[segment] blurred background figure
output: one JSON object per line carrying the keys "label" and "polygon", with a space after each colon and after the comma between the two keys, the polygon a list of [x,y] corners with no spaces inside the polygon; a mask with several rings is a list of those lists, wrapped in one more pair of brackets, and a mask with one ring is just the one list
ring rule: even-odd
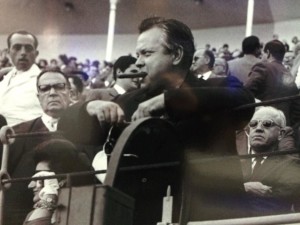
{"label": "blurred background figure", "polygon": [[223,58],[216,58],[215,61],[213,71],[213,73],[219,76],[227,76],[228,74],[228,65],[227,61]]}

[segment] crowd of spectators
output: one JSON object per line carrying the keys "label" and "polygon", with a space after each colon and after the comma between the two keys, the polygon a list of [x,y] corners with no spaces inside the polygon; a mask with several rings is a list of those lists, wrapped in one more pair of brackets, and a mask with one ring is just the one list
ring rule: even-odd
{"label": "crowd of spectators", "polygon": [[[265,44],[260,42],[259,37],[251,36],[241,40],[241,50],[230,51],[230,47],[226,43],[218,50],[207,43],[203,48],[196,49],[191,30],[180,21],[155,17],[151,17],[141,22],[136,48],[137,58],[130,55],[120,56],[115,62],[110,62],[87,59],[80,63],[75,56],[59,55],[57,59],[38,59],[38,40],[34,35],[26,31],[14,32],[8,36],[8,47],[0,53],[0,80],[1,124],[0,138],[3,144],[8,143],[7,133],[47,132],[64,131],[64,137],[60,136],[53,141],[46,138],[16,140],[11,146],[13,150],[8,163],[8,171],[14,179],[29,176],[38,177],[63,172],[106,169],[108,158],[102,148],[111,126],[150,116],[160,117],[169,120],[174,126],[184,144],[184,175],[183,191],[189,200],[183,199],[182,208],[191,210],[181,219],[184,224],[188,220],[204,220],[286,213],[299,211],[300,193],[300,180],[292,177],[300,171],[298,159],[300,155],[282,156],[277,156],[273,160],[271,153],[288,150],[297,150],[300,145],[300,98],[294,98],[286,102],[277,102],[270,107],[260,109],[254,113],[254,107],[237,111],[236,108],[259,101],[265,101],[298,95],[300,84],[300,44],[297,36],[292,39],[292,48],[285,42],[278,41],[276,36]],[[26,184],[13,184],[7,194],[6,203],[5,224],[21,224],[25,219],[25,224],[51,224],[56,206],[59,188],[63,187],[57,179],[46,179],[45,182],[31,182],[29,186],[33,193],[26,188]],[[158,221],[161,215],[157,215],[155,211],[147,213],[147,206],[160,202],[161,196],[150,197],[143,204],[136,202],[137,213],[134,224],[151,224]],[[195,165],[190,161],[215,156],[219,157],[238,155],[263,154],[264,159],[260,156],[247,161],[232,159],[226,161]],[[70,168],[59,170],[68,153],[73,158],[83,160],[80,168],[75,168],[70,162]],[[105,173],[95,179],[87,183],[104,182]],[[59,161],[59,151],[51,152],[51,148],[66,152]],[[32,196],[34,201],[34,210],[26,217],[32,206]]]}

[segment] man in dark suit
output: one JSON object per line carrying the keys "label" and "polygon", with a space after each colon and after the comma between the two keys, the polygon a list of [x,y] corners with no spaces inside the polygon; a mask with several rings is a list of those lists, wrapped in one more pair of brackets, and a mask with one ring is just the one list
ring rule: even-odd
{"label": "man in dark suit", "polygon": [[[252,216],[259,216],[277,214],[291,213],[292,205],[300,197],[299,159],[289,155],[271,156],[265,155],[263,156],[258,156],[252,159],[252,164],[249,168],[248,176],[246,176],[244,186],[250,200]],[[272,107],[263,107],[256,111],[249,124],[250,130],[249,136],[251,151],[252,154],[269,153],[282,150],[278,148],[279,144],[285,134],[286,121],[283,112]]]}
{"label": "man in dark suit", "polygon": [[[246,125],[253,114],[253,109],[237,113],[232,109],[240,105],[253,102],[254,100],[251,94],[243,88],[241,83],[233,77],[229,78],[211,78],[207,80],[199,80],[189,73],[195,49],[193,36],[189,28],[184,24],[177,20],[154,17],[143,21],[139,27],[140,33],[136,46],[137,58],[136,65],[148,74],[144,80],[145,87],[119,97],[116,101],[123,109],[127,120],[135,120],[143,117],[163,115],[173,121],[185,144],[185,162],[186,167],[184,171],[185,177],[183,204],[181,215],[181,220],[183,224],[190,220],[199,220],[238,217],[243,216],[242,205],[237,204],[242,202],[243,188],[241,168],[238,160],[223,160],[212,163],[200,163],[194,168],[193,160],[217,156],[232,155],[236,154],[235,143],[235,130]],[[144,206],[135,206],[141,211]],[[180,213],[174,213],[177,217]]]}
{"label": "man in dark suit", "polygon": [[[276,40],[272,40],[265,45],[263,52],[263,62],[255,64],[252,70],[249,75],[249,79],[245,85],[246,88],[251,91],[256,98],[262,101],[294,95],[297,95],[299,92],[296,86],[295,81],[290,72],[286,69],[282,63],[284,57],[285,51],[285,46],[280,41]],[[287,121],[287,125],[291,126],[300,121],[300,114],[299,99],[294,101],[288,101],[281,103],[274,104],[273,106],[283,111],[286,117]]]}
{"label": "man in dark suit", "polygon": [[[75,104],[69,107],[70,101],[70,85],[67,77],[62,72],[55,70],[44,70],[37,78],[38,99],[44,112],[42,116],[30,121],[19,124],[12,128],[15,133],[26,133],[52,131],[58,130],[64,132],[64,137],[78,145],[89,145],[98,146],[102,144],[105,139],[106,135],[102,130],[100,126],[96,126],[93,124],[116,123],[123,121],[123,113],[120,107],[116,104],[111,102],[98,101],[93,101],[81,104]],[[11,146],[8,164],[8,172],[12,178],[31,177],[34,173],[33,151],[36,146],[43,141],[50,138],[50,136],[42,136],[34,138],[18,138]],[[21,224],[27,214],[30,210],[32,205],[32,194],[28,191],[26,183],[14,183],[6,193],[6,201],[5,224]],[[93,158],[95,148],[84,148],[83,150],[89,158]],[[1,130],[1,137],[2,143],[6,133],[9,128],[4,126]]]}

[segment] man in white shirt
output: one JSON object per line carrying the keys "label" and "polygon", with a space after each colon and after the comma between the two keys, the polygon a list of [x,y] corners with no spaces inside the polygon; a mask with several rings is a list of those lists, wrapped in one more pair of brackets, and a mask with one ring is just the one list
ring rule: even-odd
{"label": "man in white shirt", "polygon": [[42,110],[38,100],[36,97],[37,92],[36,85],[36,79],[41,70],[34,64],[35,60],[38,55],[37,47],[38,45],[38,40],[34,35],[26,31],[17,31],[9,35],[7,40],[10,58],[14,66],[12,70],[6,75],[0,83],[0,113],[6,118],[8,125],[12,126],[21,122],[27,121],[42,115]]}

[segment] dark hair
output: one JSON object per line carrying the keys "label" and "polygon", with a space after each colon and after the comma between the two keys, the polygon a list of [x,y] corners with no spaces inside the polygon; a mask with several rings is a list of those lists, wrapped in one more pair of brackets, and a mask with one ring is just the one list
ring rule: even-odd
{"label": "dark hair", "polygon": [[122,56],[117,59],[113,66],[113,76],[115,81],[117,78],[116,74],[118,69],[120,69],[123,73],[130,65],[135,64],[135,63],[137,59],[129,55],[125,56]]}
{"label": "dark hair", "polygon": [[78,92],[81,93],[83,92],[83,83],[82,81],[78,76],[74,75],[68,75],[68,78],[72,78],[73,80],[74,85],[75,85]]}
{"label": "dark hair", "polygon": [[268,50],[272,56],[277,60],[282,62],[286,51],[285,48],[284,44],[278,40],[273,40],[267,43],[266,44],[264,48],[264,49],[265,54]]}
{"label": "dark hair", "polygon": [[36,84],[38,88],[39,80],[45,73],[58,73],[60,74],[65,78],[67,86],[70,87],[70,83],[69,83],[67,75],[63,73],[60,69],[56,68],[52,68],[43,70],[42,71],[38,76],[37,78],[37,82]]}
{"label": "dark hair", "polygon": [[211,69],[213,68],[215,61],[215,57],[212,51],[208,50],[205,50],[204,53],[204,55],[208,57],[209,59],[208,67]]}
{"label": "dark hair", "polygon": [[[64,139],[52,139],[43,142],[38,145],[35,149],[33,158],[36,166],[40,162],[45,161],[49,163],[50,170],[57,174],[68,173],[93,170],[87,156],[80,152],[73,143]],[[82,176],[78,177],[76,176],[72,181],[72,185],[83,185],[91,182],[91,177],[87,176],[85,178]]]}
{"label": "dark hair", "polygon": [[13,32],[11,34],[10,33],[7,39],[7,44],[9,49],[11,46],[11,42],[10,44],[11,39],[14,34],[29,35],[33,37],[34,41],[34,46],[36,50],[38,46],[38,41],[36,36],[29,32],[24,30],[22,30]]}
{"label": "dark hair", "polygon": [[188,70],[192,64],[193,56],[195,51],[194,38],[192,33],[189,27],[183,23],[177,20],[173,19],[167,19],[160,17],[149,17],[151,18],[144,19],[141,23],[139,27],[139,32],[140,34],[154,27],[158,27],[158,28],[162,29],[165,35],[165,46],[164,46],[169,53],[175,52],[179,48],[183,48],[183,57],[181,63],[182,68]]}
{"label": "dark hair", "polygon": [[72,76],[70,77],[74,76],[78,76],[82,78],[82,80],[87,81],[89,77],[88,74],[82,71],[78,70],[74,70],[70,72],[66,75],[68,76]]}
{"label": "dark hair", "polygon": [[242,45],[242,50],[244,54],[255,54],[257,49],[261,48],[260,47],[260,42],[258,37],[254,36],[250,36],[248,37],[247,37],[243,40]]}

